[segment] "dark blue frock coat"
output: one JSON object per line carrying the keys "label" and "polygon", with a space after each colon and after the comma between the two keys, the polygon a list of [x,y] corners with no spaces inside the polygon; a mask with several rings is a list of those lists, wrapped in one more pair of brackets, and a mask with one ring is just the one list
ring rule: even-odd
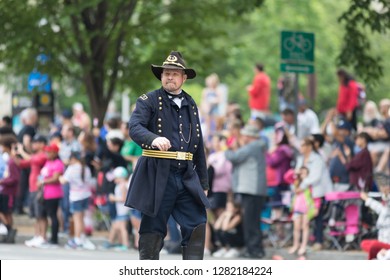
{"label": "dark blue frock coat", "polygon": [[[172,125],[178,121],[172,119],[170,112],[171,101],[162,87],[160,89],[150,92],[139,97],[136,103],[136,107],[130,119],[130,124],[129,132],[132,139],[144,149],[152,149],[151,144],[155,138],[160,137],[172,138]],[[131,179],[126,201],[125,205],[139,210],[144,214],[150,216],[155,217],[159,209],[167,183],[168,175],[170,171],[171,159],[162,159],[142,156],[139,159]],[[197,105],[190,95],[183,91],[186,99],[189,104],[189,112],[191,124],[191,136],[188,152],[193,153],[193,161],[188,161],[187,168],[183,176],[183,183],[187,189],[198,203],[208,208],[210,204],[203,190],[209,190],[205,153]]]}

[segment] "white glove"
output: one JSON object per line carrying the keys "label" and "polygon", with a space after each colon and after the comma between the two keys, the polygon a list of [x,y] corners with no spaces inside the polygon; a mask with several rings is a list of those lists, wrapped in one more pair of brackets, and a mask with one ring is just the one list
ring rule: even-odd
{"label": "white glove", "polygon": [[171,146],[170,142],[167,138],[163,137],[158,137],[154,139],[152,143],[152,147],[157,148],[162,151],[167,151]]}

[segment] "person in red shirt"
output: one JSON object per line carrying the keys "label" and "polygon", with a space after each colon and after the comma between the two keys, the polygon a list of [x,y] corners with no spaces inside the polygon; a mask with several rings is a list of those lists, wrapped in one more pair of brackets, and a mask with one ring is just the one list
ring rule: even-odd
{"label": "person in red shirt", "polygon": [[358,96],[359,92],[358,87],[358,83],[354,79],[348,72],[343,69],[337,70],[337,75],[340,83],[339,87],[338,98],[336,108],[337,112],[341,117],[350,122],[355,131],[357,130],[357,118],[356,113],[358,105]]}
{"label": "person in red shirt", "polygon": [[36,218],[35,229],[35,233],[34,237],[30,240],[25,241],[25,245],[30,247],[34,247],[39,239],[43,239],[44,232],[43,231],[47,228],[46,219],[40,218],[41,216],[39,213],[43,211],[42,203],[39,203],[39,199],[37,199],[38,193],[38,186],[37,184],[41,170],[47,161],[47,157],[44,148],[48,140],[42,135],[36,134],[32,140],[32,146],[33,154],[29,154],[24,151],[22,145],[18,145],[18,153],[21,158],[15,159],[20,168],[30,168],[31,170],[29,177],[29,214],[31,218]]}
{"label": "person in red shirt", "polygon": [[252,84],[247,87],[247,90],[249,94],[249,107],[251,110],[251,117],[254,118],[258,117],[263,118],[269,113],[270,106],[271,88],[271,81],[268,75],[264,71],[264,64],[257,63],[254,68],[255,74]]}

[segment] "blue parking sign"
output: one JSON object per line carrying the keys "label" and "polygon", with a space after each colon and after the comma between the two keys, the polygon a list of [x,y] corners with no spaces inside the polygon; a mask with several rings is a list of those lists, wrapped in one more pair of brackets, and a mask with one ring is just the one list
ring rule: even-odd
{"label": "blue parking sign", "polygon": [[28,92],[35,90],[42,92],[51,92],[51,81],[48,74],[42,74],[38,71],[35,70],[30,73],[28,77]]}

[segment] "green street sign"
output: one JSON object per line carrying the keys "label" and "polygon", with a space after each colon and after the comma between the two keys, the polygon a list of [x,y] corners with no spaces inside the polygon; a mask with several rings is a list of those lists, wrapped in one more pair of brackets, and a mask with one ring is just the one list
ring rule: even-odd
{"label": "green street sign", "polygon": [[314,56],[315,38],[314,33],[299,32],[291,31],[281,31],[281,58],[283,62],[290,62],[296,64],[305,64],[314,62]]}
{"label": "green street sign", "polygon": [[312,65],[297,64],[281,63],[280,66],[280,71],[283,72],[301,73],[308,74],[314,73],[314,66]]}

